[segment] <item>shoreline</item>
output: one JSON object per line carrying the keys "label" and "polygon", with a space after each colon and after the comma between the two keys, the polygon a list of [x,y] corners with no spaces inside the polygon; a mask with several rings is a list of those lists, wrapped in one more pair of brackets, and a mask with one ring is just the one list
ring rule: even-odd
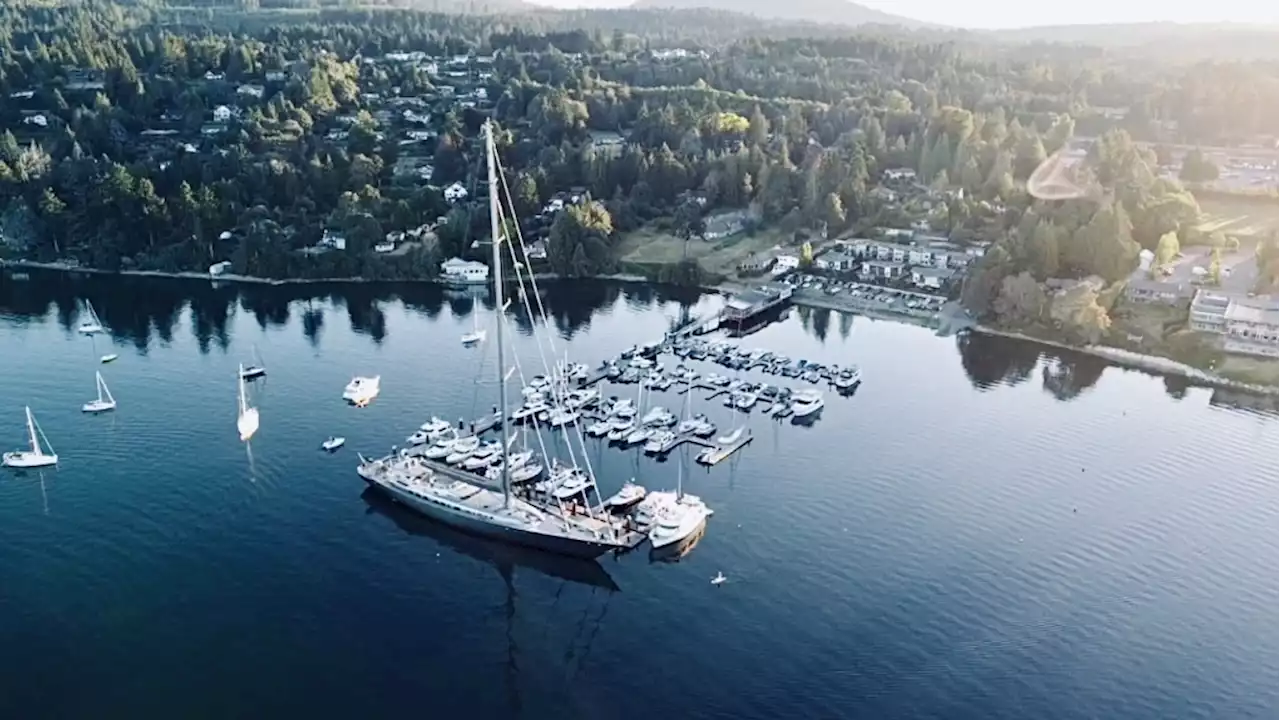
{"label": "shoreline", "polygon": [[1017,332],[1002,330],[983,324],[972,326],[974,331],[989,335],[1021,340],[1069,351],[1093,355],[1120,366],[1169,375],[1177,375],[1212,387],[1232,389],[1259,395],[1274,396],[1280,395],[1280,385],[1262,385],[1233,380],[1166,357],[1145,354],[1114,347],[1102,345],[1075,346],[1062,342],[1044,339]]}
{"label": "shoreline", "polygon": [[[278,287],[291,285],[391,283],[435,285],[449,288],[447,283],[435,278],[401,279],[371,279],[360,277],[314,278],[291,278],[281,279],[233,274],[214,275],[195,271],[120,270],[114,271],[78,266],[71,266],[64,263],[23,260],[0,260],[0,269],[28,269],[76,274],[157,278],[168,279],[197,280]],[[600,275],[592,278],[620,282],[644,283],[654,282],[644,276],[627,274]],[[564,278],[554,273],[533,273],[533,280],[556,280]]]}

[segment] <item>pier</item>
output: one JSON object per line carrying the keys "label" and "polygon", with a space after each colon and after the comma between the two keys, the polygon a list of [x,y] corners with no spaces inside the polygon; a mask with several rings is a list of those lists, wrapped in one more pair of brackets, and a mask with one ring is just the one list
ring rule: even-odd
{"label": "pier", "polygon": [[753,435],[746,431],[730,445],[708,444],[707,449],[696,458],[698,462],[708,466],[713,466],[726,459],[739,450],[745,447],[753,440]]}
{"label": "pier", "polygon": [[739,331],[751,325],[752,319],[768,311],[781,306],[790,301],[793,291],[790,285],[783,284],[764,285],[757,289],[745,291],[730,298],[721,312],[719,318],[719,326],[731,330]]}

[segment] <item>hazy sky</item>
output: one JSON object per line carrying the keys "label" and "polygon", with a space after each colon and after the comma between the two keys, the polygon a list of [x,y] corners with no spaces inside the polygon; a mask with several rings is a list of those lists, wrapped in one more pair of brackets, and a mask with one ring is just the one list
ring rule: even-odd
{"label": "hazy sky", "polygon": [[[1165,21],[1178,22],[1252,22],[1275,23],[1280,19],[1280,4],[1275,0],[1156,0],[1150,2],[1126,2],[1122,0],[1031,0],[960,2],[953,0],[858,0],[865,6],[921,20],[960,27],[983,28],[1002,28],[1053,25]],[[531,0],[539,4],[557,7],[622,7],[630,4],[630,0]]]}

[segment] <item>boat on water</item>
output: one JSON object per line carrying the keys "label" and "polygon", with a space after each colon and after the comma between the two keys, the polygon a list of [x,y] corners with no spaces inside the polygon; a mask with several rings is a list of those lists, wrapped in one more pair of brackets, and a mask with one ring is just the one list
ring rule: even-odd
{"label": "boat on water", "polygon": [[825,404],[821,391],[814,389],[801,389],[792,395],[791,409],[797,418],[802,418],[810,416],[821,410]]}
{"label": "boat on water", "polygon": [[[439,476],[416,457],[392,457],[371,461],[363,459],[356,472],[367,482],[409,508],[451,527],[487,537],[573,557],[594,558],[606,552],[625,549],[626,545],[615,525],[594,516],[583,517],[533,505],[511,494],[512,472],[508,458],[510,428],[508,423],[501,423],[500,492]],[[495,307],[505,308],[502,263],[505,244],[517,239],[503,232],[503,204],[500,200],[498,159],[494,144],[492,122],[484,124],[484,151],[487,167],[493,260],[491,277]],[[504,342],[504,323],[495,323],[496,372],[498,383],[498,408],[507,408],[507,372]]]}
{"label": "boat on water", "polygon": [[435,416],[433,416],[429,421],[422,424],[419,429],[430,437],[437,437],[446,433],[453,428],[451,423]]}
{"label": "boat on water", "polygon": [[88,335],[94,335],[104,332],[104,328],[91,302],[86,299],[84,304],[86,313],[88,318],[78,326],[78,332]]}
{"label": "boat on water", "polygon": [[549,412],[548,422],[553,427],[561,427],[572,423],[579,419],[581,415],[578,411],[565,408],[555,408]]}
{"label": "boat on water", "polygon": [[253,348],[254,364],[247,366],[241,368],[241,377],[246,380],[252,380],[266,375],[266,370],[258,354],[257,346],[255,344]]}
{"label": "boat on water", "polygon": [[436,439],[435,442],[422,452],[422,456],[428,459],[436,460],[443,459],[454,452],[454,445],[461,439],[455,430],[452,435],[447,435]]}
{"label": "boat on water", "polygon": [[[535,480],[543,474],[545,468],[542,464],[534,462],[530,462],[522,466],[513,468],[510,474],[510,481],[515,484],[526,483]],[[501,474],[501,470],[498,471],[496,479],[500,479]]]}
{"label": "boat on water", "polygon": [[425,444],[430,441],[431,437],[430,434],[423,430],[419,429],[405,439],[410,446],[416,446]]}
{"label": "boat on water", "polygon": [[501,443],[497,442],[490,442],[483,445],[478,448],[468,457],[462,461],[463,468],[469,470],[478,470],[487,467],[500,459]]}
{"label": "boat on water", "polygon": [[604,503],[605,507],[617,510],[628,508],[644,500],[646,493],[644,486],[635,483],[634,479],[624,484],[622,488],[616,493],[605,500]]}
{"label": "boat on water", "polygon": [[[30,407],[25,407],[29,449],[6,452],[0,457],[0,463],[7,467],[18,469],[28,469],[58,465],[58,455],[53,450],[51,445],[36,421]],[[44,441],[44,446],[39,442],[42,437]],[[47,446],[48,452],[44,451]]]}
{"label": "boat on water", "polygon": [[628,398],[623,398],[614,403],[610,410],[609,415],[613,417],[625,419],[630,419],[634,417],[636,413],[636,409],[632,401]]}
{"label": "boat on water", "polygon": [[88,413],[99,413],[113,411],[117,406],[115,401],[100,372],[95,374],[97,390],[97,398],[86,403],[82,407],[82,411]]}
{"label": "boat on water", "polygon": [[620,442],[626,439],[636,428],[635,420],[618,419],[610,421],[610,429],[607,435],[608,440],[612,442]]}
{"label": "boat on water", "polygon": [[714,512],[697,496],[679,493],[677,498],[673,501],[659,505],[656,522],[648,534],[653,550],[661,552],[678,552],[690,543],[705,527],[706,521]]}
{"label": "boat on water", "polygon": [[852,389],[861,383],[862,377],[861,371],[859,367],[855,365],[844,369],[834,378],[834,383],[838,390],[847,390]]}
{"label": "boat on water", "polygon": [[104,364],[112,362],[118,359],[119,355],[114,353],[110,353],[100,356],[100,363]]}
{"label": "boat on water", "polygon": [[237,420],[237,427],[241,441],[247,441],[259,430],[260,421],[258,409],[249,405],[243,374],[243,366],[241,366],[237,377],[239,401],[239,412]]}
{"label": "boat on water", "polygon": [[642,426],[637,428],[627,435],[622,440],[623,444],[629,446],[645,442],[656,432],[651,428]]}
{"label": "boat on water", "polygon": [[677,436],[674,432],[665,431],[657,431],[652,434],[644,445],[644,451],[649,454],[655,454],[664,452],[669,444],[675,441]]}
{"label": "boat on water", "polygon": [[741,410],[749,410],[755,405],[758,400],[758,395],[751,392],[740,392],[734,396],[734,407]]}
{"label": "boat on water", "polygon": [[338,436],[331,436],[320,445],[322,449],[328,452],[333,452],[342,447],[345,443],[345,438]]}
{"label": "boat on water", "polygon": [[480,448],[480,439],[476,436],[472,435],[458,439],[454,442],[450,453],[444,457],[446,463],[450,465],[456,465],[464,461]]}
{"label": "boat on water", "polygon": [[473,330],[462,335],[461,341],[464,346],[473,346],[483,342],[487,336],[486,330],[480,327],[479,322],[479,314],[473,311],[474,325]]}
{"label": "boat on water", "polygon": [[595,422],[586,429],[587,433],[594,437],[602,437],[607,435],[612,428],[611,423],[607,420],[600,420]]}
{"label": "boat on water", "polygon": [[342,397],[350,403],[360,406],[366,405],[380,393],[380,376],[365,377],[357,376],[352,379],[344,389]]}

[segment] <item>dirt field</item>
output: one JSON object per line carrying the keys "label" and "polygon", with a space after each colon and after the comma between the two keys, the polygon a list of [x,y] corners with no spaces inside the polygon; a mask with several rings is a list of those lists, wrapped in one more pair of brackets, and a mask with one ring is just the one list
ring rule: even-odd
{"label": "dirt field", "polygon": [[1226,234],[1239,236],[1243,240],[1250,237],[1260,237],[1276,227],[1280,220],[1280,207],[1275,202],[1219,197],[1207,197],[1199,200],[1200,207],[1206,218],[1200,229],[1206,232],[1212,232],[1220,230]]}
{"label": "dirt field", "polygon": [[[688,256],[696,259],[705,271],[727,277],[735,275],[736,265],[752,253],[768,251],[776,245],[783,245],[785,237],[773,230],[761,230],[752,235],[743,234],[719,240],[709,241],[693,239],[688,242]],[[674,235],[657,231],[651,228],[644,228],[626,235],[619,247],[619,258],[623,263],[648,264],[675,264],[684,257],[685,242]],[[789,252],[799,252],[796,248]]]}

